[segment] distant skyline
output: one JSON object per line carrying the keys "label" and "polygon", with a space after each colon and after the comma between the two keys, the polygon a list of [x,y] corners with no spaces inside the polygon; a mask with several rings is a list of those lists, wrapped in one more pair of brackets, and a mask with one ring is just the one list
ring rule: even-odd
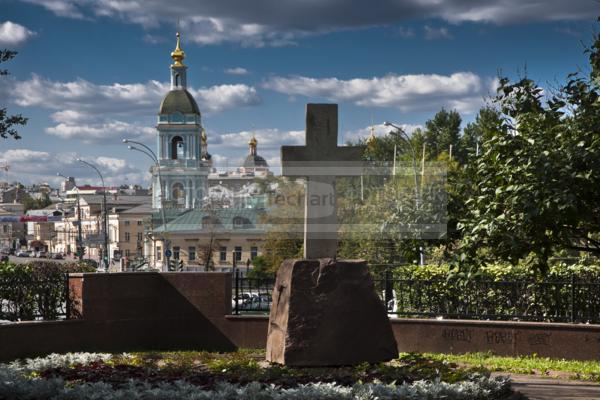
{"label": "distant skyline", "polygon": [[339,102],[339,143],[366,136],[372,120],[377,134],[385,134],[384,119],[404,125],[409,132],[421,125],[443,107],[460,111],[464,123],[471,121],[493,91],[498,74],[516,78],[525,74],[547,88],[564,81],[566,74],[587,67],[584,45],[591,43],[600,6],[596,0],[518,0],[384,1],[378,2],[327,0],[312,2],[293,0],[262,0],[247,2],[228,2],[209,0],[145,0],[0,0],[0,47],[18,50],[17,58],[5,64],[12,75],[0,79],[0,105],[30,118],[19,139],[0,140],[0,164],[10,163],[9,179],[30,183],[47,182],[58,185],[57,172],[75,177],[79,183],[100,184],[95,174],[75,161],[77,157],[96,163],[110,185],[148,183],[149,159],[127,150],[121,139],[132,138],[156,147],[156,115],[160,101],[168,89],[170,54],[175,44],[175,31],[180,30],[188,68],[188,86],[199,104],[211,154],[217,167],[238,166],[247,153],[249,137],[256,134],[259,152],[277,172],[281,144],[304,144],[304,115],[306,102]]}

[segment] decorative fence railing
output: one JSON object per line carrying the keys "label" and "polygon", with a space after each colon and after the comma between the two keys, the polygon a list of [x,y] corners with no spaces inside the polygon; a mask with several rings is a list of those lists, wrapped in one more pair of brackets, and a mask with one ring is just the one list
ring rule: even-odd
{"label": "decorative fence railing", "polygon": [[69,299],[68,274],[59,274],[38,276],[29,274],[24,274],[17,276],[0,276],[0,320],[11,321],[54,320],[65,319],[69,313]]}
{"label": "decorative fence railing", "polygon": [[[600,323],[600,282],[577,280],[574,276],[566,280],[526,281],[507,281],[475,280],[464,282],[441,279],[427,280],[393,278],[390,272],[376,275],[375,286],[390,315],[401,317],[419,317],[455,319],[503,320],[586,323]],[[270,308],[274,279],[247,279],[236,273],[234,277],[232,308],[234,314],[259,313],[268,313]]]}

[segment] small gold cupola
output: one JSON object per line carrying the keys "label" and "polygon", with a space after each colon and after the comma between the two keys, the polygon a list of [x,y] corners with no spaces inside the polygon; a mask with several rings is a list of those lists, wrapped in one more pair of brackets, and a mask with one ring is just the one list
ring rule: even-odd
{"label": "small gold cupola", "polygon": [[202,128],[201,139],[201,143],[204,145],[208,144],[207,143],[207,136],[206,132],[204,128]]}
{"label": "small gold cupola", "polygon": [[373,124],[372,126],[371,124],[370,130],[370,134],[366,141],[367,146],[371,147],[375,145],[376,139],[374,128]]}
{"label": "small gold cupola", "polygon": [[248,143],[250,148],[250,154],[252,155],[256,155],[257,141],[254,134],[253,135],[251,139],[250,139]]}
{"label": "small gold cupola", "polygon": [[172,53],[171,51],[171,56],[174,62],[173,66],[177,67],[181,67],[186,66],[182,63],[185,57],[185,52],[181,49],[180,44],[180,34],[178,31],[176,35],[177,37],[176,47]]}

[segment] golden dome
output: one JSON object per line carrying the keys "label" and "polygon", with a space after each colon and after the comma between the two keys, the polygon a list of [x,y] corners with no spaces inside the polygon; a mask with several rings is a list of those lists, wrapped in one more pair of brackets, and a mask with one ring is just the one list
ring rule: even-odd
{"label": "golden dome", "polygon": [[183,61],[185,57],[185,53],[184,52],[180,47],[180,34],[178,31],[176,35],[177,37],[177,41],[175,50],[171,53],[171,56],[174,62],[173,66],[181,67],[184,66]]}
{"label": "golden dome", "polygon": [[373,125],[370,129],[371,131],[371,132],[369,136],[366,140],[367,147],[368,146],[372,146],[375,144],[376,138]]}
{"label": "golden dome", "polygon": [[252,147],[256,147],[257,145],[257,141],[254,135],[253,135],[251,139],[249,140],[248,144]]}

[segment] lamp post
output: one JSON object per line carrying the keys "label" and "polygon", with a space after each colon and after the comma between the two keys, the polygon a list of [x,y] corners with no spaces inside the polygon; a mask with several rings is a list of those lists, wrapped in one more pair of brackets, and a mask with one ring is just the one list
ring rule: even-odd
{"label": "lamp post", "polygon": [[[78,230],[77,249],[79,260],[82,261],[83,259],[83,247],[81,219],[80,197],[79,193],[79,189],[77,187],[77,210]],[[57,176],[62,177],[68,180],[69,178],[61,173],[57,173]],[[63,216],[64,218],[64,214],[63,212]]]}
{"label": "lamp post", "polygon": [[128,145],[128,149],[132,151],[137,151],[144,154],[150,158],[155,165],[159,182],[160,192],[160,200],[161,218],[163,227],[162,238],[165,247],[164,252],[166,263],[166,268],[163,267],[164,272],[168,272],[170,265],[170,253],[169,248],[170,244],[167,238],[167,223],[165,215],[164,198],[164,188],[160,168],[160,164],[158,158],[152,149],[146,145],[138,141],[127,139],[123,139],[123,143],[127,144],[131,143],[143,147],[139,148],[132,145]]}
{"label": "lamp post", "polygon": [[[416,202],[417,210],[419,207],[419,198],[420,190],[418,176],[416,161],[416,153],[413,145],[405,131],[400,127],[390,122],[387,121],[382,124],[385,126],[390,126],[396,129],[399,133],[401,137],[409,146],[411,150],[412,156],[412,160],[414,175],[415,186]],[[394,170],[395,168],[395,158],[394,160]],[[394,158],[396,156],[394,153]]]}
{"label": "lamp post", "polygon": [[101,180],[103,189],[103,202],[102,207],[103,219],[104,245],[102,261],[105,266],[105,271],[108,272],[110,263],[110,255],[108,249],[108,230],[107,211],[106,192],[106,188],[104,180],[102,175],[98,168],[92,164],[83,160],[79,158],[77,161],[93,169],[97,173]]}

